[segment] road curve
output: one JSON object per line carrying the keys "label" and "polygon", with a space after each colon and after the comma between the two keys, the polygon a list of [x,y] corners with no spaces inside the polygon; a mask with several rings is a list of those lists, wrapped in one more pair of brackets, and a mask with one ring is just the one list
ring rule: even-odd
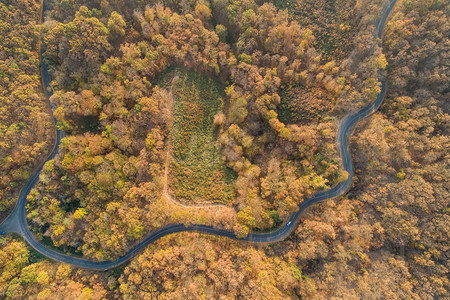
{"label": "road curve", "polygon": [[[26,183],[19,195],[15,208],[5,221],[0,226],[0,231],[19,233],[36,251],[47,257],[57,261],[88,269],[99,270],[105,270],[119,266],[129,260],[151,243],[166,235],[180,232],[193,231],[255,243],[266,243],[278,241],[287,237],[295,228],[300,215],[306,208],[315,203],[342,195],[350,187],[353,175],[353,167],[348,145],[348,137],[353,126],[360,120],[368,116],[379,108],[386,94],[386,78],[384,74],[380,76],[381,91],[374,102],[355,113],[345,118],[339,127],[338,142],[344,168],[349,174],[348,179],[338,184],[329,190],[316,193],[310,198],[305,199],[299,206],[299,210],[292,215],[286,224],[275,231],[268,233],[251,233],[245,238],[237,238],[233,232],[217,229],[211,226],[175,224],[166,226],[150,234],[115,261],[97,262],[67,255],[48,248],[35,238],[29,229],[26,219],[26,210],[27,196],[38,180],[39,175],[45,162],[54,158],[57,152],[63,133],[57,129],[55,146],[47,159],[32,175]],[[398,0],[390,0],[389,4],[383,10],[381,18],[377,21],[376,26],[377,31],[376,38],[381,39],[387,18]],[[50,79],[46,63],[42,60],[42,69],[44,86],[49,87]],[[52,92],[46,91],[48,99]]]}

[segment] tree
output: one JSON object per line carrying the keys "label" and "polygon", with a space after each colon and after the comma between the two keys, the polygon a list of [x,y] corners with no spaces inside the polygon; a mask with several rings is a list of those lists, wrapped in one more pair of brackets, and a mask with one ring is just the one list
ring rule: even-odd
{"label": "tree", "polygon": [[228,34],[227,29],[224,25],[220,24],[219,24],[217,25],[216,26],[215,31],[221,42],[225,42]]}
{"label": "tree", "polygon": [[195,7],[195,13],[199,19],[200,18],[204,23],[207,23],[211,17],[211,11],[209,7],[204,4],[198,1]]}
{"label": "tree", "polygon": [[124,36],[125,35],[126,23],[122,16],[115,11],[113,11],[108,21],[107,26],[110,36],[113,41],[118,39]]}

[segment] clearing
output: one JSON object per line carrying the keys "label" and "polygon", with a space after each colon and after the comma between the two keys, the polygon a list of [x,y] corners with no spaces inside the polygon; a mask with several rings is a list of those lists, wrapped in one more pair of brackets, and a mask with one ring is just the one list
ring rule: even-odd
{"label": "clearing", "polygon": [[187,204],[216,203],[229,204],[235,196],[233,182],[236,176],[232,170],[227,168],[222,158],[221,151],[217,144],[216,139],[217,134],[213,127],[213,119],[216,114],[223,111],[223,86],[220,82],[194,71],[177,68],[171,68],[162,75],[159,85],[171,91],[173,98],[173,124],[169,130],[169,141],[171,153],[169,160],[169,192],[180,201]]}

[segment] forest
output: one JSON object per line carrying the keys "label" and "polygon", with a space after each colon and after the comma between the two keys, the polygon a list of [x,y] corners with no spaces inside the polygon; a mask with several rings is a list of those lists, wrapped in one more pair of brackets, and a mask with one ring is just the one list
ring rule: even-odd
{"label": "forest", "polygon": [[[135,23],[126,24],[127,17],[114,12],[102,22],[103,11],[81,5],[74,9],[75,18],[67,23],[48,21],[44,24],[45,58],[53,68],[52,95],[50,101],[58,107],[54,112],[58,128],[67,133],[56,159],[47,163],[37,187],[29,196],[29,217],[36,234],[44,239],[50,238],[52,245],[101,260],[118,257],[137,240],[162,225],[177,222],[206,224],[233,230],[240,236],[245,236],[252,230],[269,230],[287,218],[303,200],[317,190],[325,189],[346,178],[345,172],[339,170],[339,160],[334,141],[336,125],[335,117],[325,115],[320,108],[309,112],[310,119],[303,124],[282,123],[278,117],[279,92],[301,82],[306,86],[301,92],[306,103],[312,102],[316,93],[322,93],[330,111],[342,89],[337,77],[338,68],[333,62],[323,63],[320,54],[312,45],[314,37],[310,31],[304,29],[284,11],[277,11],[274,4],[249,2],[229,5],[226,9],[230,16],[225,25],[211,23],[213,12],[207,5],[196,3],[191,13],[179,14],[160,4],[146,7],[144,11],[135,10],[132,16]],[[227,204],[226,213],[197,217],[197,210],[166,211],[167,199],[188,204],[218,203]],[[203,80],[225,80],[225,87],[217,88],[215,94],[205,94],[203,85],[215,86]],[[193,70],[185,75],[162,74],[171,65]],[[194,105],[196,96],[202,98],[210,108],[202,108]],[[202,144],[210,144],[211,149],[197,148]],[[225,10],[216,4],[217,15]],[[180,97],[181,93],[190,100],[190,105]],[[168,191],[164,194],[164,181],[168,181]],[[236,41],[230,46],[227,37]],[[294,106],[291,113],[300,114]],[[157,215],[148,212],[161,211]]]}
{"label": "forest", "polygon": [[450,30],[449,16],[450,4],[442,0],[399,0],[387,24],[382,43],[374,37],[376,23],[387,0],[273,0],[186,0],[182,1],[50,0],[41,24],[41,3],[34,0],[0,0],[0,58],[0,179],[0,217],[4,218],[12,208],[20,188],[53,147],[54,129],[41,80],[40,55],[50,66],[53,113],[57,128],[65,133],[57,156],[45,164],[38,183],[28,196],[27,219],[33,234],[49,247],[74,255],[100,261],[118,258],[150,232],[171,223],[204,224],[230,230],[243,237],[250,232],[267,232],[283,224],[305,199],[346,179],[336,142],[337,130],[343,117],[373,101],[380,91],[378,69],[385,69],[388,82],[387,96],[380,110],[358,124],[349,142],[355,173],[351,189],[345,195],[311,206],[301,216],[298,228],[284,241],[262,246],[198,233],[177,233],[158,240],[124,266],[100,273],[50,261],[29,247],[18,235],[0,236],[0,298],[63,299],[385,299],[444,299],[450,296],[448,249],[450,216],[449,201],[449,81],[448,54]]}
{"label": "forest", "polygon": [[40,3],[33,1],[21,1],[14,3],[0,1],[0,30],[1,34],[0,45],[0,163],[0,214],[1,220],[7,216],[16,200],[17,194],[21,186],[45,157],[53,144],[53,132],[51,122],[51,111],[47,106],[45,97],[42,92],[40,76],[39,43],[40,30],[39,21]]}

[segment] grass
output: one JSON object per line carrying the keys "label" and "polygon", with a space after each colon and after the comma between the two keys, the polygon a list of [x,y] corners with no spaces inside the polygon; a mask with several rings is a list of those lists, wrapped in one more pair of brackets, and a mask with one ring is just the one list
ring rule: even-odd
{"label": "grass", "polygon": [[331,96],[326,90],[315,87],[308,87],[298,84],[282,89],[280,93],[281,101],[278,107],[278,112],[280,121],[286,124],[305,124],[322,118],[323,114],[331,110],[334,104]]}
{"label": "grass", "polygon": [[220,203],[230,203],[235,196],[235,192],[232,183],[235,178],[234,172],[226,167],[222,159],[222,155],[216,141],[216,133],[213,128],[213,119],[215,115],[223,110],[223,85],[208,77],[195,72],[177,68],[172,68],[165,73],[160,81],[161,86],[172,91],[174,99],[172,112],[173,116],[173,123],[169,136],[172,158],[169,169],[169,187],[178,199],[193,203],[215,202]]}

